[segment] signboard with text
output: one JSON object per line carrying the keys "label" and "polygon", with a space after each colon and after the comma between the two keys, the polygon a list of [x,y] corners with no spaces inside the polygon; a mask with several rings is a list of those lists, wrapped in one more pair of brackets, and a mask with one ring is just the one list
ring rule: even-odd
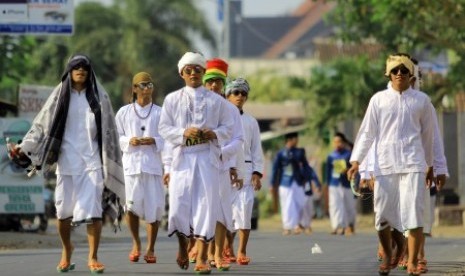
{"label": "signboard with text", "polygon": [[54,87],[35,85],[28,85],[22,84],[19,86],[18,101],[18,116],[22,118],[29,118],[33,119],[38,113],[51,93],[52,93]]}
{"label": "signboard with text", "polygon": [[18,143],[24,136],[31,126],[31,120],[15,118],[0,118],[0,214],[35,214],[44,212],[44,178],[40,175],[36,174],[29,178],[24,169],[19,167],[8,158],[8,152],[6,146],[6,141],[7,137],[12,143]]}
{"label": "signboard with text", "polygon": [[67,35],[72,35],[74,28],[74,5],[73,0],[0,0],[0,34],[21,34],[44,35],[48,34]]}

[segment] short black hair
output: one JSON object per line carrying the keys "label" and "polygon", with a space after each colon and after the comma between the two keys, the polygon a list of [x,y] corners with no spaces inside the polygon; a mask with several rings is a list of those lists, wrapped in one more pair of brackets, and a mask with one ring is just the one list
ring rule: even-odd
{"label": "short black hair", "polygon": [[284,136],[286,140],[293,139],[291,138],[296,138],[298,137],[298,133],[296,132],[289,132],[291,133],[286,133],[285,136]]}

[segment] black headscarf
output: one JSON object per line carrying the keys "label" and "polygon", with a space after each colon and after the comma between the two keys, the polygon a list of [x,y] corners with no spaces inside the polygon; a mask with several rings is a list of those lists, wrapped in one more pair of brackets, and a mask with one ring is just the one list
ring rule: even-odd
{"label": "black headscarf", "polygon": [[99,102],[95,73],[93,70],[90,59],[86,56],[81,54],[77,54],[72,56],[68,61],[66,68],[61,78],[62,84],[60,92],[58,94],[56,111],[53,117],[53,120],[46,146],[47,158],[45,159],[45,163],[50,165],[57,162],[65,127],[68,111],[72,86],[72,79],[71,72],[76,66],[81,66],[87,70],[88,74],[86,82],[86,98],[93,113],[94,113],[96,121],[100,156],[102,155],[102,139],[101,116],[101,110]]}

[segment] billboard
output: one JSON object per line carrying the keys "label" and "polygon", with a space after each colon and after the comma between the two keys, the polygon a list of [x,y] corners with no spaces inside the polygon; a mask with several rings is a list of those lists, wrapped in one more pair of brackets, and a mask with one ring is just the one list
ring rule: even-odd
{"label": "billboard", "polygon": [[19,88],[18,99],[18,117],[25,118],[34,118],[38,113],[51,93],[53,92],[54,87],[35,85],[20,84]]}
{"label": "billboard", "polygon": [[12,34],[45,35],[49,34],[64,35],[72,35],[74,28],[74,5],[73,0],[0,0],[0,29],[0,34]]}

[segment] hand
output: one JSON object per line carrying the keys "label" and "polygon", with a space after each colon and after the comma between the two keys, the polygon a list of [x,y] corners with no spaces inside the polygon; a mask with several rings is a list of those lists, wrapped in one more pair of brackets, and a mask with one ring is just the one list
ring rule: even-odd
{"label": "hand", "polygon": [[140,145],[140,141],[138,137],[132,137],[131,139],[130,137],[129,144],[133,146],[138,146]]}
{"label": "hand", "polygon": [[238,178],[237,169],[234,168],[230,168],[229,172],[230,176],[230,180],[233,182],[234,181]]}
{"label": "hand", "polygon": [[202,130],[198,128],[194,127],[190,127],[186,129],[185,130],[183,136],[187,138],[201,138],[203,135]]}
{"label": "hand", "polygon": [[261,189],[261,180],[259,175],[255,174],[253,174],[252,177],[252,185],[254,189],[254,191],[257,191]]}
{"label": "hand", "polygon": [[236,187],[239,191],[243,186],[243,179],[236,179],[233,181],[232,182],[233,187]]}
{"label": "hand", "polygon": [[368,186],[370,190],[370,191],[374,191],[375,181],[375,177],[373,176],[371,176],[370,180],[368,182]]}
{"label": "hand", "polygon": [[169,184],[170,179],[170,175],[171,174],[167,173],[163,175],[163,184],[166,186],[170,185]]}
{"label": "hand", "polygon": [[213,131],[209,129],[204,129],[202,130],[203,136],[203,138],[208,140],[212,140],[217,139],[216,133]]}
{"label": "hand", "polygon": [[155,144],[155,139],[151,137],[141,137],[143,138],[139,138],[140,145],[150,145]]}
{"label": "hand", "polygon": [[437,188],[438,191],[441,191],[446,182],[446,176],[445,174],[441,174],[436,176],[436,181],[435,181]]}
{"label": "hand", "polygon": [[352,180],[355,176],[356,174],[359,170],[359,163],[356,161],[354,161],[350,164],[352,164],[351,168],[347,171],[347,176],[349,180]]}
{"label": "hand", "polygon": [[433,167],[429,167],[427,172],[426,175],[426,185],[429,189],[431,187],[434,180],[434,174]]}

